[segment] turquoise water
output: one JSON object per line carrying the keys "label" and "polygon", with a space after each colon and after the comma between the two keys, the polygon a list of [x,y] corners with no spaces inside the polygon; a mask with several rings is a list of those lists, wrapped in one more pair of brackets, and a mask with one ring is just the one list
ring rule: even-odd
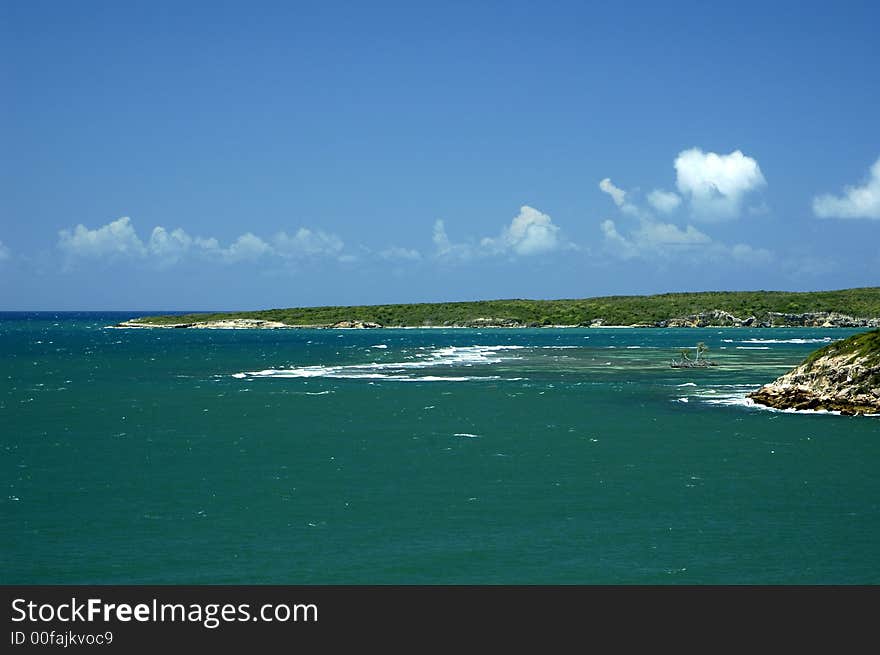
{"label": "turquoise water", "polygon": [[[240,331],[103,329],[130,314],[2,314],[0,322],[0,583],[543,583],[610,584],[749,583],[880,583],[880,419],[783,413],[746,406],[743,394],[785,371],[823,343],[856,332],[830,329],[726,329],[338,330]],[[667,362],[696,341],[705,341],[718,369],[672,370]]]}

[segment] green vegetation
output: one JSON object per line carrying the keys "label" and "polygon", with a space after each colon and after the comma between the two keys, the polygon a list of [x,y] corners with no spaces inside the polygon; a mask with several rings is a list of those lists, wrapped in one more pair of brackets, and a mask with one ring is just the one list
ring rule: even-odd
{"label": "green vegetation", "polygon": [[873,330],[868,332],[857,334],[845,339],[831,343],[810,354],[802,365],[806,370],[811,371],[814,365],[820,358],[844,356],[848,357],[848,362],[858,358],[860,373],[852,382],[859,393],[869,393],[871,389],[880,388],[880,330]]}
{"label": "green vegetation", "polygon": [[[860,358],[862,366],[866,369],[880,367],[880,330],[873,330],[868,332],[857,334],[850,337],[827,345],[810,354],[803,364],[809,370],[817,360],[823,357],[852,356]],[[869,386],[880,386],[880,370],[874,374],[869,382]]]}
{"label": "green vegetation", "polygon": [[780,409],[819,410],[839,411],[842,415],[880,414],[880,330],[870,330],[829,344],[813,352],[801,364],[773,382],[748,395],[757,403]]}
{"label": "green vegetation", "polygon": [[167,324],[240,318],[278,321],[291,325],[328,325],[344,320],[370,321],[386,326],[412,326],[465,324],[480,318],[511,319],[525,325],[579,325],[600,319],[607,325],[649,324],[717,309],[731,313],[740,318],[755,316],[758,321],[765,320],[770,312],[792,313],[837,312],[856,317],[880,317],[880,287],[816,292],[789,292],[769,291],[674,293],[649,296],[613,296],[583,299],[531,300],[523,299],[341,307],[337,306],[309,307],[255,311],[158,316],[139,319],[143,323]]}

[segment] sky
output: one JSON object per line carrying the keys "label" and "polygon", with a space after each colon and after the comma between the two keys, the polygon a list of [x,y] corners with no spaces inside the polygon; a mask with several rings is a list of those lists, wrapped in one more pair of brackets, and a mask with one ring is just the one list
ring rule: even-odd
{"label": "sky", "polygon": [[704,290],[815,290],[880,285],[880,3],[872,2],[377,2],[57,2],[1,0],[0,10],[0,310],[225,310],[296,306],[450,301],[496,298],[562,298]]}

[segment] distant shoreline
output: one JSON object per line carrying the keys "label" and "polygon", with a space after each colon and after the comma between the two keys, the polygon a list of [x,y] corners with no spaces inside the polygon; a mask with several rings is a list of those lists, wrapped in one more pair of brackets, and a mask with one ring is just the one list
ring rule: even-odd
{"label": "distant shoreline", "polygon": [[[138,323],[134,321],[126,321],[113,325],[106,325],[105,329],[205,329],[220,330],[224,329],[233,330],[251,329],[264,330],[301,330],[305,329],[326,330],[338,330],[361,331],[366,329],[373,330],[449,330],[504,329],[508,330],[519,329],[658,329],[652,326],[622,325],[608,325],[594,326],[572,325],[509,326],[495,325],[475,326],[453,325],[430,325],[414,326],[384,325],[370,328],[348,327],[338,327],[331,325],[297,325],[267,326],[253,325],[241,326],[215,325],[209,322],[184,326],[171,324],[165,325],[160,324]],[[732,326],[715,326],[719,327],[734,327]]]}
{"label": "distant shoreline", "polygon": [[587,327],[627,328],[706,327],[822,327],[867,328],[880,327],[880,286],[832,291],[800,292],[763,291],[672,293],[649,296],[613,296],[578,299],[541,300],[520,299],[358,306],[300,307],[239,312],[198,313],[140,317],[116,323],[121,328],[256,329],[373,329],[386,327],[405,328],[564,328]]}
{"label": "distant shoreline", "polygon": [[164,324],[144,323],[133,320],[105,326],[105,329],[193,329],[220,330],[344,330],[353,331],[376,330],[473,330],[487,329],[494,330],[537,329],[580,329],[597,330],[644,329],[648,330],[665,329],[698,329],[702,328],[721,329],[740,329],[747,327],[762,329],[796,328],[807,329],[829,328],[834,329],[850,329],[880,327],[880,322],[872,319],[864,319],[867,324],[789,325],[785,324],[756,326],[708,324],[704,325],[650,325],[646,324],[624,325],[500,325],[496,324],[478,325],[428,325],[414,326],[392,325],[376,325],[367,327],[326,325],[291,325],[287,324],[273,325],[260,324],[256,321],[252,324],[233,324],[229,321],[208,321],[183,324]]}

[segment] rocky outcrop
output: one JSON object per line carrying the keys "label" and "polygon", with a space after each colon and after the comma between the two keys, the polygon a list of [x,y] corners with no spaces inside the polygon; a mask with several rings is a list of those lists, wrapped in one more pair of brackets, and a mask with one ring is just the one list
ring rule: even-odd
{"label": "rocky outcrop", "polygon": [[816,410],[838,411],[844,414],[880,414],[880,330],[856,335],[828,345],[815,352],[796,368],[747,396],[756,403],[779,409]]}
{"label": "rocky outcrop", "polygon": [[658,322],[657,327],[697,327],[720,326],[745,327],[755,326],[757,319],[753,316],[743,319],[723,310],[717,309]]}
{"label": "rocky outcrop", "polygon": [[[738,317],[725,310],[716,309],[703,312],[649,322],[638,322],[624,327],[664,328],[699,327],[848,327],[880,327],[880,318],[854,317],[836,312],[788,313],[770,312],[759,316]],[[116,328],[183,328],[206,329],[268,329],[301,328],[368,329],[384,327],[379,323],[357,319],[342,320],[329,324],[292,325],[277,321],[243,318],[222,319],[173,323],[157,323],[134,319],[116,324]],[[575,327],[623,327],[600,316],[574,325],[550,325],[547,320],[541,323],[510,317],[505,318],[480,317],[471,319],[439,321],[434,323],[426,321],[422,327],[495,328]]]}
{"label": "rocky outcrop", "polygon": [[835,312],[820,312],[796,314],[770,312],[768,316],[771,326],[814,327],[845,327],[850,328],[867,327],[871,328],[880,327],[880,318],[871,318],[855,317]]}
{"label": "rocky outcrop", "polygon": [[454,327],[480,328],[499,327],[511,328],[524,327],[537,327],[538,323],[526,323],[514,318],[501,318],[482,317],[464,321],[457,321],[451,325]]}
{"label": "rocky outcrop", "polygon": [[787,313],[769,312],[761,317],[751,316],[740,318],[727,311],[716,309],[709,311],[658,321],[653,324],[654,327],[849,327],[880,327],[880,318],[855,317],[835,312]]}
{"label": "rocky outcrop", "polygon": [[119,323],[113,326],[117,328],[172,328],[207,329],[280,329],[303,328],[341,329],[359,329],[382,328],[381,324],[369,321],[353,320],[339,321],[333,324],[307,325],[292,325],[277,321],[254,319],[237,318],[233,319],[213,320],[164,324],[143,322],[136,319]]}
{"label": "rocky outcrop", "polygon": [[381,328],[382,325],[374,322],[357,320],[343,320],[335,323],[327,327],[334,329],[368,329]]}
{"label": "rocky outcrop", "polygon": [[203,329],[280,329],[293,327],[281,322],[258,319],[228,319],[208,321],[162,324],[141,322],[136,319],[128,321],[124,321],[113,326],[117,328],[180,328]]}

